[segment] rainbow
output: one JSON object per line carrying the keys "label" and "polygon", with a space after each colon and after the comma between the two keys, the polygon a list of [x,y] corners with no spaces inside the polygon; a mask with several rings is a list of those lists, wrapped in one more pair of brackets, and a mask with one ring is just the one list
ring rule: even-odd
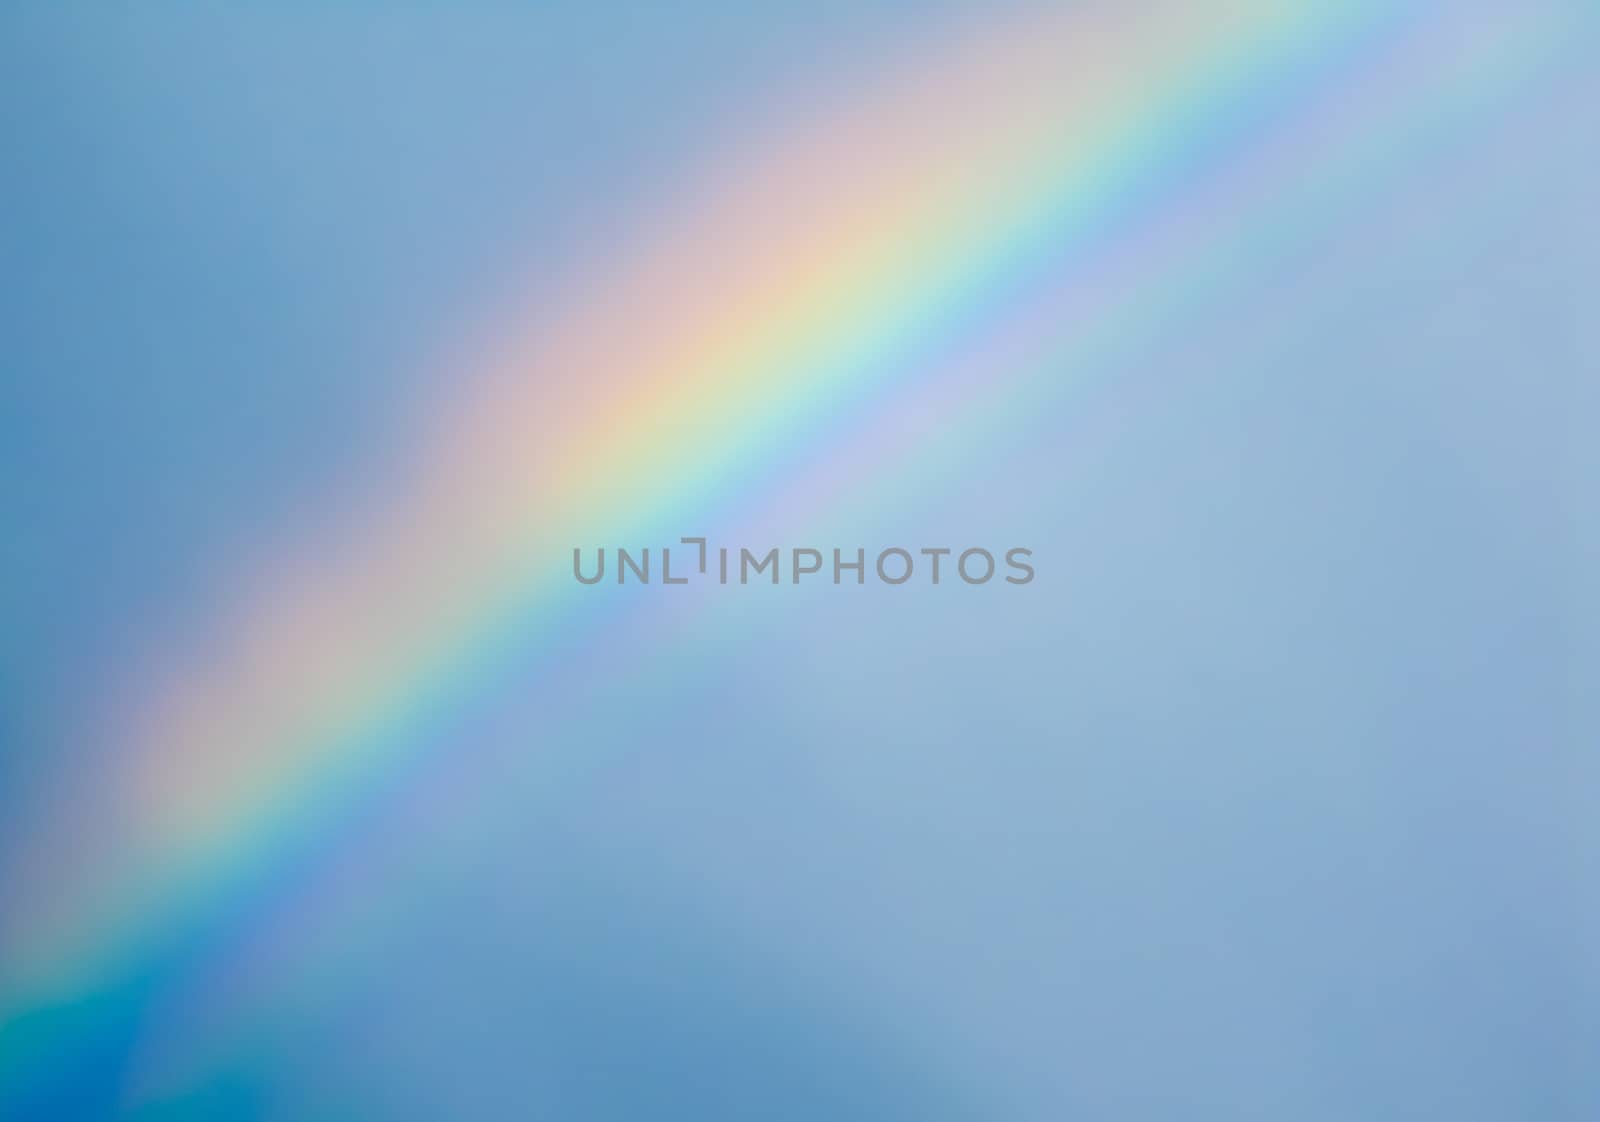
{"label": "rainbow", "polygon": [[[971,432],[1001,434],[1068,390],[1061,355],[1090,356],[1165,332],[1273,244],[1219,243],[1192,199],[1208,172],[1285,117],[1304,112],[1317,130],[1297,142],[1354,144],[1370,177],[1416,140],[1373,100],[1317,111],[1318,100],[1371,83],[1440,88],[1439,109],[1471,105],[1512,78],[1546,41],[1530,31],[1517,51],[1442,30],[1425,13],[1392,6],[1229,0],[1209,5],[1078,6],[945,30],[904,46],[892,61],[740,133],[669,185],[590,262],[571,266],[565,301],[461,350],[427,432],[381,467],[385,488],[331,495],[319,523],[290,527],[247,573],[218,658],[172,652],[129,691],[139,702],[116,716],[115,814],[60,827],[79,837],[58,881],[5,921],[0,1041],[25,1037],[35,1011],[91,998],[174,940],[318,821],[336,817],[427,743],[427,724],[483,691],[514,653],[557,649],[601,625],[601,600],[569,579],[572,546],[670,540],[778,509],[790,515],[833,502],[830,465],[907,438],[903,417],[977,416]],[[990,361],[952,373],[951,356],[973,331],[1004,324]],[[1268,207],[1287,165],[1264,157],[1250,186]],[[1360,177],[1328,188],[1325,207],[1362,188]]]}

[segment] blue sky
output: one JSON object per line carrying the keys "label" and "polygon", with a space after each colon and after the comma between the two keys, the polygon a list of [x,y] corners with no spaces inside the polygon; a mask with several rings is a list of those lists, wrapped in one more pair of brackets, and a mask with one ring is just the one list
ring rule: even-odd
{"label": "blue sky", "polygon": [[[749,595],[707,607],[716,624],[615,652],[571,693],[531,673],[450,726],[457,769],[427,782],[456,797],[381,799],[216,946],[155,965],[102,1052],[85,1056],[77,1112],[128,1117],[706,1119],[1581,1119],[1600,1107],[1596,750],[1596,271],[1600,266],[1600,88],[1576,53],[1406,161],[1323,224],[1309,218],[1219,306],[1115,364],[1101,388],[1021,424],[1005,454],[963,464],[946,488],[908,500],[892,468],[812,528],[820,541],[1027,542],[1041,558],[1039,585],[1016,597]],[[505,7],[96,14],[23,6],[0,15],[0,246],[7,362],[0,376],[0,807],[5,876],[48,876],[30,818],[93,779],[108,747],[79,740],[80,724],[151,646],[226,614],[233,561],[338,480],[358,479],[453,375],[429,361],[527,278],[549,286],[662,176],[693,162],[753,104],[873,63],[912,27],[960,7],[844,4]],[[348,891],[349,924],[297,928],[298,900]],[[1291,197],[1269,213],[1228,212],[1243,235],[1300,205]],[[1307,175],[1339,174],[1337,152]]]}

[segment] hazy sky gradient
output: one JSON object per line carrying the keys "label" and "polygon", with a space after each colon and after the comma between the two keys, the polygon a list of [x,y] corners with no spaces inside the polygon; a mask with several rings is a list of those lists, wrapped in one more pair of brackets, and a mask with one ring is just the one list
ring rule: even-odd
{"label": "hazy sky gradient", "polygon": [[[1590,50],[1573,50],[1427,136],[1299,154],[1291,115],[1197,175],[1193,276],[1254,237],[1274,239],[1217,293],[1110,358],[1048,351],[1074,391],[991,439],[975,414],[921,432],[797,526],[768,510],[740,512],[749,545],[1031,546],[1040,575],[1029,587],[699,590],[680,613],[638,596],[625,629],[506,671],[503,684],[442,721],[424,763],[110,998],[60,1109],[86,1117],[712,1119],[1571,1120],[1600,1112],[1596,561],[1600,92]],[[382,491],[396,452],[471,375],[443,359],[518,305],[550,299],[665,181],[686,175],[775,104],[801,104],[986,7],[817,3],[419,7],[401,12],[80,12],[26,5],[0,15],[0,243],[6,361],[0,379],[0,818],[0,890],[52,874],[38,820],[91,787],[113,746],[84,737],[144,661],[221,627],[243,557],[316,509],[329,488]],[[1281,150],[1295,163],[1265,200],[1228,176]],[[1359,186],[1329,205],[1320,190],[1360,167]],[[1442,19],[1487,20],[1492,6],[1464,5]]]}

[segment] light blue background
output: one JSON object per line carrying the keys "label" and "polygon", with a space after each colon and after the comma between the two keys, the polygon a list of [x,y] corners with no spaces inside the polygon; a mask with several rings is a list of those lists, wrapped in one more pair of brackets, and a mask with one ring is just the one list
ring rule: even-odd
{"label": "light blue background", "polygon": [[[673,1119],[1571,1120],[1600,1113],[1595,620],[1600,88],[1577,52],[1252,268],[1237,291],[981,459],[953,462],[940,489],[905,497],[922,464],[894,464],[808,530],[816,544],[1032,546],[1040,577],[1028,590],[879,589],[712,596],[703,629],[674,620],[547,685],[535,670],[451,723],[449,751],[472,762],[384,799],[218,939],[156,964],[91,1037],[55,1116],[113,1116],[132,1073],[160,1072],[139,1117]],[[7,876],[42,876],[27,816],[67,774],[92,784],[97,747],[72,740],[73,717],[158,635],[206,619],[227,595],[226,559],[361,466],[434,386],[418,356],[458,335],[535,262],[580,260],[585,239],[761,96],[873,57],[931,8],[812,3],[784,11],[756,5],[550,5],[542,10],[160,14],[11,8],[0,19],[1,494],[6,530],[0,562],[0,807]],[[292,952],[261,967],[259,988],[212,985],[256,928],[276,925]],[[319,883],[334,885],[346,925],[295,927]]]}

